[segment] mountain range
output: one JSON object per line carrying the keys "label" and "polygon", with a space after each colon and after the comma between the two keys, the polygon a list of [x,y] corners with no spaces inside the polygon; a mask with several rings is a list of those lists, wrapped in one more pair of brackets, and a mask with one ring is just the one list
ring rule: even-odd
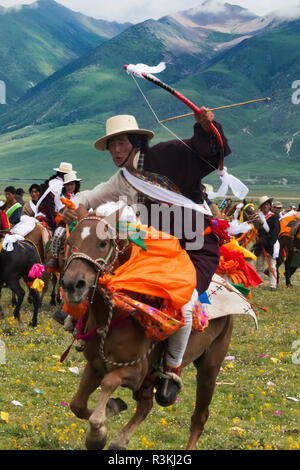
{"label": "mountain range", "polygon": [[[265,184],[274,181],[291,184],[300,182],[300,129],[299,106],[291,99],[294,91],[291,85],[300,79],[300,61],[298,50],[300,19],[286,20],[271,14],[265,17],[258,16],[239,6],[226,4],[222,10],[213,11],[213,2],[209,0],[192,9],[163,17],[158,20],[151,19],[134,25],[102,22],[71,11],[51,0],[39,0],[34,7],[16,11],[20,16],[25,15],[34,27],[26,26],[36,50],[43,46],[48,65],[44,69],[44,78],[37,73],[43,62],[38,54],[32,54],[25,48],[20,48],[18,61],[11,59],[11,64],[0,77],[7,84],[7,106],[0,106],[0,156],[2,177],[47,177],[58,161],[71,161],[87,186],[108,178],[115,170],[107,154],[94,150],[92,142],[105,133],[105,120],[113,114],[135,114],[141,127],[153,129],[156,135],[154,142],[174,138],[157,120],[188,112],[184,105],[159,88],[138,78],[134,80],[123,71],[126,63],[155,65],[164,60],[168,67],[157,77],[181,92],[199,106],[215,107],[268,96],[272,99],[266,103],[245,106],[215,112],[215,119],[222,124],[232,150],[231,156],[226,159],[226,165],[237,176]],[[181,138],[189,137],[192,131],[193,118],[185,118],[168,123],[169,129]],[[22,75],[26,70],[25,63],[32,71],[36,65],[36,78],[23,89],[8,85],[14,82],[14,67]],[[40,34],[51,35],[54,50],[65,52],[55,57],[51,53],[50,40],[34,36],[38,16]],[[42,13],[46,9],[52,12],[43,26]],[[9,41],[3,34],[0,57]],[[155,116],[145,100],[144,95],[155,112]],[[72,28],[76,31],[71,42]]]}
{"label": "mountain range", "polygon": [[121,24],[95,19],[73,11],[52,0],[37,0],[35,3],[18,7],[5,8],[0,6],[0,79],[6,83],[8,104],[12,103],[28,90],[56,71],[100,44],[118,34],[132,23]]}

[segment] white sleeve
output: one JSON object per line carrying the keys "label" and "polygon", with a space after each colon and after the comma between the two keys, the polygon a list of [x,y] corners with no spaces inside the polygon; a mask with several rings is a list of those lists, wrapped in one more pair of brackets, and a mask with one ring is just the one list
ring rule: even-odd
{"label": "white sleeve", "polygon": [[106,182],[101,183],[96,186],[91,190],[87,190],[77,193],[73,200],[77,208],[81,203],[88,209],[94,209],[100,205],[108,201],[114,201],[118,200],[119,196],[117,189],[117,174],[115,174]]}

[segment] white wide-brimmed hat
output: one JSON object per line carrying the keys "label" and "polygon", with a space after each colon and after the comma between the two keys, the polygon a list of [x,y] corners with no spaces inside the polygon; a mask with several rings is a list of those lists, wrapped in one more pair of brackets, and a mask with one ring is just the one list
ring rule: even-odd
{"label": "white wide-brimmed hat", "polygon": [[268,202],[272,203],[273,199],[274,198],[271,198],[265,195],[266,196],[262,196],[259,200],[259,208],[261,208],[261,207],[264,203]]}
{"label": "white wide-brimmed hat", "polygon": [[66,173],[64,176],[64,184],[65,184],[72,182],[81,181],[83,180],[77,177],[77,172],[73,171],[69,173]]}
{"label": "white wide-brimmed hat", "polygon": [[61,162],[59,168],[54,168],[53,170],[63,173],[69,173],[73,171],[72,164],[70,163],[65,162]]}
{"label": "white wide-brimmed hat", "polygon": [[149,140],[155,135],[152,131],[144,129],[139,129],[137,122],[134,116],[130,115],[120,115],[109,118],[106,122],[106,135],[97,140],[94,145],[96,149],[101,150],[107,150],[107,143],[108,139],[121,134],[126,134],[131,133],[138,134],[142,134],[147,136]]}

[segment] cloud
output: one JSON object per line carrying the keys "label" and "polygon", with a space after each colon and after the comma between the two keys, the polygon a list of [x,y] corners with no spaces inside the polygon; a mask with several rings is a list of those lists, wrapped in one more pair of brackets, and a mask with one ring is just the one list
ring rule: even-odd
{"label": "cloud", "polygon": [[[219,11],[223,6],[226,0],[210,0],[205,2],[200,0],[173,0],[169,2],[161,0],[114,0],[110,2],[90,0],[55,0],[59,3],[71,9],[96,18],[112,21],[124,22],[129,21],[135,23],[143,21],[150,18],[157,19],[163,16],[180,11],[198,7],[202,4],[205,11]],[[290,18],[294,18],[300,15],[300,11],[299,0],[227,0],[227,4],[238,5],[247,9],[259,15],[264,15],[276,11],[278,16]],[[0,0],[0,5],[7,7],[14,5],[27,4],[35,3],[35,0]]]}

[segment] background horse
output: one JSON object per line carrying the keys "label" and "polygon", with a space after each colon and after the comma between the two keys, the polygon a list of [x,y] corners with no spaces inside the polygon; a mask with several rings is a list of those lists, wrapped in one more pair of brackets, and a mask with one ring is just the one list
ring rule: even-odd
{"label": "background horse", "polygon": [[[140,324],[130,315],[126,314],[122,308],[115,307],[110,297],[97,288],[98,277],[124,263],[130,256],[131,244],[126,241],[110,239],[107,231],[110,227],[98,217],[89,214],[81,205],[78,210],[80,221],[68,239],[70,252],[62,282],[62,286],[69,306],[80,308],[89,300],[89,309],[84,331],[88,340],[83,352],[87,361],[78,391],[69,405],[78,418],[90,420],[86,440],[86,448],[91,449],[103,449],[106,443],[106,422],[108,418],[127,407],[121,399],[113,400],[111,396],[119,386],[127,387],[133,391],[133,395],[137,402],[136,411],[128,423],[122,428],[109,445],[109,449],[125,449],[133,433],[146,417],[153,405],[153,391],[156,380],[152,377],[154,365],[160,362],[163,350],[163,343],[155,343],[146,336]],[[197,370],[197,381],[196,404],[191,420],[191,430],[187,449],[194,449],[206,423],[217,376],[229,345],[232,329],[232,316],[226,316],[209,321],[209,326],[202,332],[192,331],[182,364],[183,367],[193,362]],[[101,390],[98,404],[94,410],[88,408],[88,400],[90,395],[101,384]],[[96,232],[98,224],[104,224],[103,236],[99,239]]]}
{"label": "background horse", "polygon": [[[17,300],[14,312],[14,317],[20,321],[20,310],[25,294],[25,292],[19,283],[22,278],[26,283],[33,280],[28,278],[28,274],[33,265],[40,262],[38,254],[34,246],[27,240],[15,242],[13,251],[7,251],[2,248],[0,255],[0,286],[10,288],[16,296]],[[38,313],[40,304],[40,298],[39,294],[36,290],[30,289],[34,310],[30,326],[37,326]],[[0,307],[0,313],[2,313],[2,307]]]}
{"label": "background horse", "polygon": [[257,230],[261,225],[261,221],[259,215],[259,211],[252,202],[248,202],[244,199],[242,203],[236,203],[231,206],[227,212],[226,217],[232,220],[234,218],[241,222],[245,222],[252,224],[252,228],[246,233],[235,234],[235,237],[240,245],[249,250],[253,247],[257,240]]}
{"label": "background horse", "polygon": [[285,266],[285,279],[287,287],[292,287],[291,281],[291,277],[294,273],[298,267],[293,267],[293,262],[295,258],[295,254],[300,252],[300,212],[298,218],[294,217],[296,216],[284,218],[280,221],[281,231],[279,235],[280,249],[280,257],[281,263],[284,262]]}

